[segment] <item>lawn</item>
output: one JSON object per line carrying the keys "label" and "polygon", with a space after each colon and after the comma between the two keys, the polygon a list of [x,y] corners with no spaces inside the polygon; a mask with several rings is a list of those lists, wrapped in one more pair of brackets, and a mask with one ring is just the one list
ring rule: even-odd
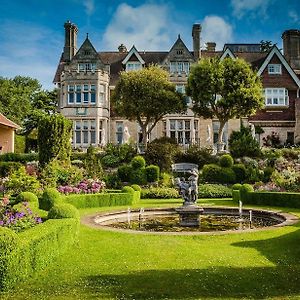
{"label": "lawn", "polygon": [[[277,229],[250,233],[236,234],[193,236],[165,236],[141,234],[132,234],[104,231],[87,227],[82,224],[79,242],[70,252],[62,255],[49,266],[31,278],[19,284],[14,291],[0,295],[0,299],[238,299],[242,298],[265,299],[300,299],[300,224]],[[171,206],[179,204],[178,200],[142,200],[142,204],[137,207],[160,206]],[[201,202],[212,205],[232,205],[230,201],[213,199]],[[115,208],[94,208],[81,210],[82,215]],[[290,209],[289,212],[300,215],[300,210]]]}

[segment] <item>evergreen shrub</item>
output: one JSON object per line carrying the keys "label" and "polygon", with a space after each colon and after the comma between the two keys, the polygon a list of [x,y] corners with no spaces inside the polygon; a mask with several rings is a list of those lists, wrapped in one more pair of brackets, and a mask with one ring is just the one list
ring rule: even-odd
{"label": "evergreen shrub", "polygon": [[152,182],[158,182],[159,180],[159,175],[160,171],[158,166],[152,165],[150,165],[146,167],[145,170],[147,182],[151,183]]}
{"label": "evergreen shrub", "polygon": [[230,154],[225,154],[221,156],[219,162],[220,166],[223,167],[231,168],[233,165],[234,161]]}
{"label": "evergreen shrub", "polygon": [[232,192],[230,188],[224,185],[216,184],[199,184],[198,191],[198,197],[201,198],[229,198],[232,196]]}
{"label": "evergreen shrub", "polygon": [[62,204],[57,204],[55,205],[49,210],[48,215],[48,219],[59,219],[70,218],[79,219],[80,217],[79,212],[73,205],[66,203],[60,203]]}
{"label": "evergreen shrub", "polygon": [[60,193],[54,188],[48,188],[44,190],[44,191],[41,198],[39,200],[39,208],[44,210],[49,211],[54,205],[62,203],[62,197]]}
{"label": "evergreen shrub", "polygon": [[146,164],[145,160],[142,156],[138,155],[134,157],[131,162],[131,165],[134,170],[144,168]]}
{"label": "evergreen shrub", "polygon": [[0,177],[6,177],[8,176],[15,171],[16,171],[21,167],[23,166],[22,163],[18,162],[14,162],[8,161],[9,162],[3,161],[1,161],[0,164]]}
{"label": "evergreen shrub", "polygon": [[236,180],[239,182],[244,182],[246,178],[246,168],[244,164],[234,164],[232,167],[232,169],[234,172],[236,176]]}

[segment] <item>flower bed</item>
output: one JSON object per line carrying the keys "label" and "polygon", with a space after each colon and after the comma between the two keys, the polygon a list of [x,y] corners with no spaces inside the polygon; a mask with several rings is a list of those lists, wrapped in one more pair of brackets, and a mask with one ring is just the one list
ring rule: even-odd
{"label": "flower bed", "polygon": [[63,194],[93,194],[102,192],[105,188],[105,182],[100,180],[87,179],[80,182],[78,185],[74,186],[69,186],[71,185],[65,186],[60,186],[58,187],[58,191]]}

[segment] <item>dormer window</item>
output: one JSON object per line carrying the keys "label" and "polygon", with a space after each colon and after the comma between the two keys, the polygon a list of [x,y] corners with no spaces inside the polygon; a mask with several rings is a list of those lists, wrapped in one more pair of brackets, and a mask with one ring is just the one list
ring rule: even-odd
{"label": "dormer window", "polygon": [[177,55],[183,55],[183,50],[181,49],[179,49],[176,51]]}
{"label": "dormer window", "polygon": [[282,64],[269,64],[268,67],[268,74],[282,74],[281,65]]}
{"label": "dormer window", "polygon": [[142,69],[142,64],[139,62],[127,62],[126,65],[126,71],[131,71],[138,70]]}
{"label": "dormer window", "polygon": [[81,71],[95,71],[96,67],[96,64],[94,63],[79,63],[78,66],[78,70]]}
{"label": "dormer window", "polygon": [[91,54],[92,53],[88,50],[85,50],[84,52],[84,56],[85,54],[86,56]]}

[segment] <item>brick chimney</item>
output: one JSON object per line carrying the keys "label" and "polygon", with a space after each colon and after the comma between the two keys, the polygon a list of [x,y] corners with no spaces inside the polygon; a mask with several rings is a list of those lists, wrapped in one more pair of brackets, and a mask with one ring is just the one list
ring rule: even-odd
{"label": "brick chimney", "polygon": [[127,52],[127,48],[126,47],[123,43],[119,45],[118,50],[120,53],[126,53]]}
{"label": "brick chimney", "polygon": [[216,47],[216,43],[214,42],[207,42],[206,45],[206,50],[210,52],[215,52]]}
{"label": "brick chimney", "polygon": [[63,55],[63,59],[66,61],[70,61],[76,53],[77,49],[77,37],[78,29],[76,25],[71,23],[72,22],[68,21],[64,24],[65,32],[65,43]]}
{"label": "brick chimney", "polygon": [[194,24],[192,28],[193,45],[194,57],[196,61],[198,61],[200,57],[201,58],[200,41],[201,25],[199,24]]}
{"label": "brick chimney", "polygon": [[300,30],[292,29],[288,30],[287,30],[282,34],[283,44],[283,49],[284,55],[287,60],[291,66],[292,68],[300,70]]}

